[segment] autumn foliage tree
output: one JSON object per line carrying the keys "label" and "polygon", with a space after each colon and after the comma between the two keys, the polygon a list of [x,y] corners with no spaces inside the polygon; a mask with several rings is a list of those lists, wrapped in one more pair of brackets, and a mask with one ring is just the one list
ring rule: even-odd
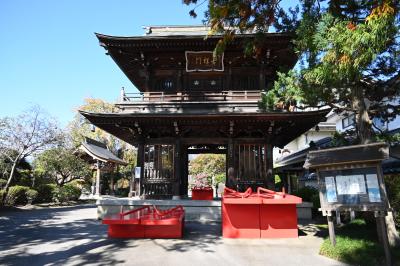
{"label": "autumn foliage tree", "polygon": [[[261,106],[268,110],[276,110],[277,103],[282,102],[287,106],[295,104],[297,108],[315,108],[330,107],[337,111],[354,113],[356,117],[355,133],[360,143],[367,143],[373,139],[373,121],[389,122],[400,112],[398,99],[400,79],[399,68],[400,64],[399,27],[399,1],[362,1],[356,0],[342,1],[306,0],[298,2],[292,2],[292,6],[286,9],[281,6],[281,1],[275,0],[264,1],[258,0],[209,0],[205,16],[206,22],[210,27],[210,34],[223,34],[214,52],[221,53],[237,33],[254,33],[255,39],[244,47],[246,53],[250,53],[259,58],[264,56],[262,47],[269,44],[263,42],[263,35],[272,30],[290,32],[294,34],[294,46],[300,60],[297,68],[288,72],[278,73],[278,79],[270,90],[265,92]],[[197,0],[185,0],[185,4],[195,4]],[[195,16],[195,9],[190,13]]]}
{"label": "autumn foliage tree", "polygon": [[210,180],[208,180],[211,185],[212,182],[211,178],[214,178],[214,183],[224,182],[226,167],[226,160],[225,155],[219,154],[201,154],[189,162],[189,174],[193,176],[200,174],[206,174]]}

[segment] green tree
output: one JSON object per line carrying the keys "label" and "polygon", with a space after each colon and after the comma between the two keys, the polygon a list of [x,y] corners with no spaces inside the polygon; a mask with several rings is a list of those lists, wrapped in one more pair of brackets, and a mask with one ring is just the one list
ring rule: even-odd
{"label": "green tree", "polygon": [[88,164],[77,156],[73,154],[73,151],[63,147],[56,147],[43,152],[35,159],[34,163],[36,172],[43,176],[50,177],[57,185],[61,187],[65,184],[72,181],[72,180],[79,179],[89,176],[91,176],[91,170]]}
{"label": "green tree", "polygon": [[[266,44],[262,38],[272,25],[278,31],[291,31],[294,35],[294,47],[300,59],[299,68],[278,74],[278,79],[271,90],[265,92],[260,107],[269,110],[273,110],[282,105],[290,111],[293,106],[300,108],[313,108],[332,107],[337,113],[346,112],[355,114],[355,136],[360,144],[373,141],[373,122],[375,118],[387,122],[394,119],[399,113],[400,109],[398,100],[400,95],[400,56],[399,15],[400,5],[399,1],[379,0],[352,0],[344,1],[304,0],[299,2],[287,12],[280,6],[281,0],[209,0],[204,22],[211,26],[211,34],[223,34],[215,49],[215,53],[221,53],[238,32],[255,32],[255,39],[245,46],[245,51],[263,59]],[[397,235],[392,218],[387,220],[391,236]],[[185,4],[196,4],[198,0],[184,0]],[[191,10],[190,15],[195,16],[195,11]],[[394,238],[390,236],[392,246]]]}
{"label": "green tree", "polygon": [[62,134],[58,128],[57,123],[40,109],[40,108],[36,106],[27,110],[17,117],[6,117],[0,119],[0,158],[7,158],[11,163],[11,167],[8,176],[7,182],[4,188],[5,192],[3,193],[1,202],[3,202],[7,195],[11,183],[15,175],[18,164],[25,159],[32,155],[35,155],[48,148],[60,142]]}
{"label": "green tree", "polygon": [[190,161],[189,166],[189,174],[193,176],[198,174],[203,173],[207,174],[210,178],[214,178],[215,182],[222,182],[224,178],[226,169],[226,160],[225,155],[221,154],[200,154],[194,159]]}
{"label": "green tree", "polygon": [[[332,1],[304,0],[286,11],[280,5],[281,1],[241,0],[235,1],[209,0],[206,15],[206,22],[211,28],[211,34],[222,33],[222,37],[215,50],[218,54],[224,50],[236,33],[251,32],[256,36],[245,48],[245,52],[254,54],[259,58],[265,56],[263,47],[267,45],[262,38],[273,27],[279,31],[291,31],[294,35],[294,45],[300,59],[299,68],[288,72],[279,73],[273,89],[265,93],[261,106],[266,109],[276,109],[278,102],[286,103],[281,106],[311,107],[318,108],[327,106],[333,108],[338,112],[350,112],[356,114],[356,136],[362,144],[372,141],[374,117],[387,122],[394,119],[400,112],[399,103],[394,101],[399,95],[400,76],[399,71],[400,62],[399,12],[399,1],[367,1],[351,0],[342,2]],[[196,3],[196,0],[186,0],[185,4]],[[190,15],[195,15],[194,10]]]}
{"label": "green tree", "polygon": [[[12,184],[27,185],[29,185],[27,184],[21,184],[21,181],[26,181],[25,178],[30,176],[32,168],[29,162],[25,158],[20,160],[16,167]],[[9,176],[13,164],[9,157],[3,155],[0,159],[0,179],[4,179],[7,180]],[[14,152],[10,151],[6,153],[11,154],[11,157],[17,156],[17,152],[15,150]],[[30,186],[32,186],[32,182],[28,182]]]}

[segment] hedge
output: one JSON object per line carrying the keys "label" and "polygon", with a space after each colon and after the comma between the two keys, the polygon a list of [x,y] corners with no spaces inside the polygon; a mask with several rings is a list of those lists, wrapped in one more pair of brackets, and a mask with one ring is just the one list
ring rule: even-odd
{"label": "hedge", "polygon": [[45,203],[52,202],[53,198],[53,193],[57,186],[54,184],[41,184],[43,185],[39,185],[36,189],[38,192],[38,194],[35,202],[40,203]]}
{"label": "hedge", "polygon": [[27,204],[28,201],[26,193],[30,189],[29,187],[16,185],[17,186],[11,186],[9,189],[6,199],[6,205],[14,206],[19,205],[23,205]]}
{"label": "hedge", "polygon": [[53,198],[52,198],[54,202],[61,203],[69,201],[74,201],[78,200],[81,194],[81,189],[74,184],[70,183],[65,185],[61,187],[56,187],[53,191]]}

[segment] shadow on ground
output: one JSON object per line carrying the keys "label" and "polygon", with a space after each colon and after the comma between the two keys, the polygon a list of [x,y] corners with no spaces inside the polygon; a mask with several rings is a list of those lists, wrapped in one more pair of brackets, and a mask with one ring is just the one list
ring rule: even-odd
{"label": "shadow on ground", "polygon": [[96,210],[93,205],[90,206],[80,206],[42,209],[36,210],[12,210],[0,213],[0,265],[57,265],[69,263],[76,265],[85,265],[92,262],[98,265],[111,265],[128,262],[116,259],[115,253],[126,247],[134,248],[146,241],[150,241],[168,251],[188,252],[192,249],[200,249],[205,252],[214,252],[210,247],[221,242],[221,227],[219,223],[210,224],[192,223],[186,223],[184,239],[161,241],[156,240],[114,239],[107,238],[107,227],[94,218]]}
{"label": "shadow on ground", "polygon": [[161,242],[157,240],[151,240],[154,244],[163,248],[164,250],[169,251],[187,252],[193,249],[201,250],[202,252],[211,253],[215,252],[215,244],[222,244],[222,237],[221,224],[213,222],[206,223],[194,222],[186,222],[185,226],[184,235],[183,239],[179,239]]}

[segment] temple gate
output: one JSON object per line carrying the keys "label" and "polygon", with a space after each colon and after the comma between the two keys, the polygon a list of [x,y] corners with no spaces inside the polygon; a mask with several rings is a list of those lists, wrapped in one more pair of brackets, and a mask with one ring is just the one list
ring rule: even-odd
{"label": "temple gate", "polygon": [[116,104],[120,111],[116,113],[92,113],[80,111],[91,123],[138,148],[138,166],[142,168],[139,187],[142,195],[151,198],[167,198],[173,196],[186,196],[188,184],[187,179],[188,149],[204,149],[226,154],[227,171],[231,167],[238,180],[239,189],[261,186],[270,188],[274,186],[272,150],[274,146],[282,147],[324,119],[328,110],[305,112],[290,112],[279,110],[266,112],[258,108],[263,92],[273,84],[278,69],[291,69],[297,60],[291,45],[292,35],[280,33],[271,33],[266,36],[264,52],[260,58],[246,57],[243,52],[244,43],[255,38],[255,34],[238,34],[222,55],[215,60],[211,54],[220,37],[211,36],[204,40],[208,28],[200,27],[148,27],[147,35],[138,37],[119,37],[96,34],[100,44],[137,88],[140,93],[128,93],[123,89],[119,100]]}

